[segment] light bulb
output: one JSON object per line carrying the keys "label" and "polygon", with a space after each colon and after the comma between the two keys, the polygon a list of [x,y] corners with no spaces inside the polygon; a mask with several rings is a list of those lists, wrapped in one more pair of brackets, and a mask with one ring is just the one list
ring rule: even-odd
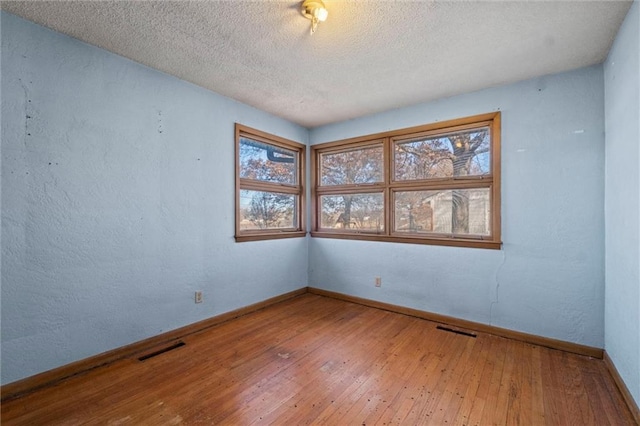
{"label": "light bulb", "polygon": [[319,8],[314,10],[314,15],[319,21],[323,22],[327,19],[328,15],[328,10],[325,8]]}

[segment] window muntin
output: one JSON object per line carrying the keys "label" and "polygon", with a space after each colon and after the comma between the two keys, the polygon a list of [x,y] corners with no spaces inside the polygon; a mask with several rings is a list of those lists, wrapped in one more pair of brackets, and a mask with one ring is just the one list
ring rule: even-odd
{"label": "window muntin", "polygon": [[[499,249],[501,245],[500,234],[500,113],[491,113],[477,116],[312,146],[313,171],[312,236],[323,237],[475,247]],[[352,198],[364,194],[378,194],[379,203],[365,203],[366,199]],[[373,147],[378,147],[376,162],[361,160],[373,157],[364,154]],[[339,170],[339,176],[359,176],[351,179],[328,176],[327,170],[332,173]],[[369,170],[357,170],[358,165],[366,165]],[[347,196],[356,201],[348,205]],[[330,168],[326,167],[327,159],[331,159]]]}
{"label": "window muntin", "polygon": [[236,241],[240,242],[245,241],[305,236],[304,205],[304,167],[305,149],[304,145],[237,124],[236,125]]}
{"label": "window muntin", "polygon": [[380,143],[373,146],[366,146],[342,151],[325,153],[320,155],[321,185],[325,186],[336,185],[363,184],[367,184],[383,182],[383,145]]}

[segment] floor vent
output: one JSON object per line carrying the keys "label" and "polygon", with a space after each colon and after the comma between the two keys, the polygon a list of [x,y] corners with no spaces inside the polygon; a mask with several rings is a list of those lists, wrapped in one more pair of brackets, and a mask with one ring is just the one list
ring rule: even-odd
{"label": "floor vent", "polygon": [[476,335],[472,333],[459,330],[452,329],[447,327],[438,325],[436,328],[440,330],[441,330],[454,333],[471,337],[475,338],[477,337]]}
{"label": "floor vent", "polygon": [[181,341],[178,342],[170,346],[166,347],[145,355],[138,358],[139,361],[144,361],[170,351],[176,349],[180,347],[185,346],[185,343]]}

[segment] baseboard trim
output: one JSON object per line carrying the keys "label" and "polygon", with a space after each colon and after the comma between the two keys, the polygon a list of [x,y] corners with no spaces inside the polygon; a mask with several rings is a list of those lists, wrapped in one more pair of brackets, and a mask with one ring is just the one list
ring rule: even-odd
{"label": "baseboard trim", "polygon": [[5,385],[0,388],[1,395],[0,400],[2,402],[22,396],[44,387],[49,386],[69,378],[129,357],[157,346],[178,340],[187,336],[269,306],[298,296],[307,293],[307,288],[305,287],[275,297],[203,320],[171,331],[99,354],[34,375]]}
{"label": "baseboard trim", "polygon": [[311,287],[307,290],[313,294],[329,297],[346,301],[415,317],[474,331],[486,333],[541,346],[600,359],[603,359],[603,349],[578,344],[520,332],[484,324],[420,310],[405,307],[335,292]]}
{"label": "baseboard trim", "polygon": [[603,358],[605,365],[621,393],[637,424],[640,425],[640,409],[638,405],[634,399],[625,383],[619,373],[612,360],[608,354],[605,349]]}

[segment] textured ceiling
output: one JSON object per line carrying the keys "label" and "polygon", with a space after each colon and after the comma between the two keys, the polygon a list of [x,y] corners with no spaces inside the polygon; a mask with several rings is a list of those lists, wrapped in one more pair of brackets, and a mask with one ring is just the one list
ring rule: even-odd
{"label": "textured ceiling", "polygon": [[631,1],[515,1],[511,2],[467,1],[325,1],[330,15],[312,37],[309,33],[310,22],[300,14],[301,1],[237,1],[33,1],[19,2],[1,1],[2,9],[136,61],[307,127],[312,127],[480,89],[599,63],[604,60],[620,25],[630,6]]}

